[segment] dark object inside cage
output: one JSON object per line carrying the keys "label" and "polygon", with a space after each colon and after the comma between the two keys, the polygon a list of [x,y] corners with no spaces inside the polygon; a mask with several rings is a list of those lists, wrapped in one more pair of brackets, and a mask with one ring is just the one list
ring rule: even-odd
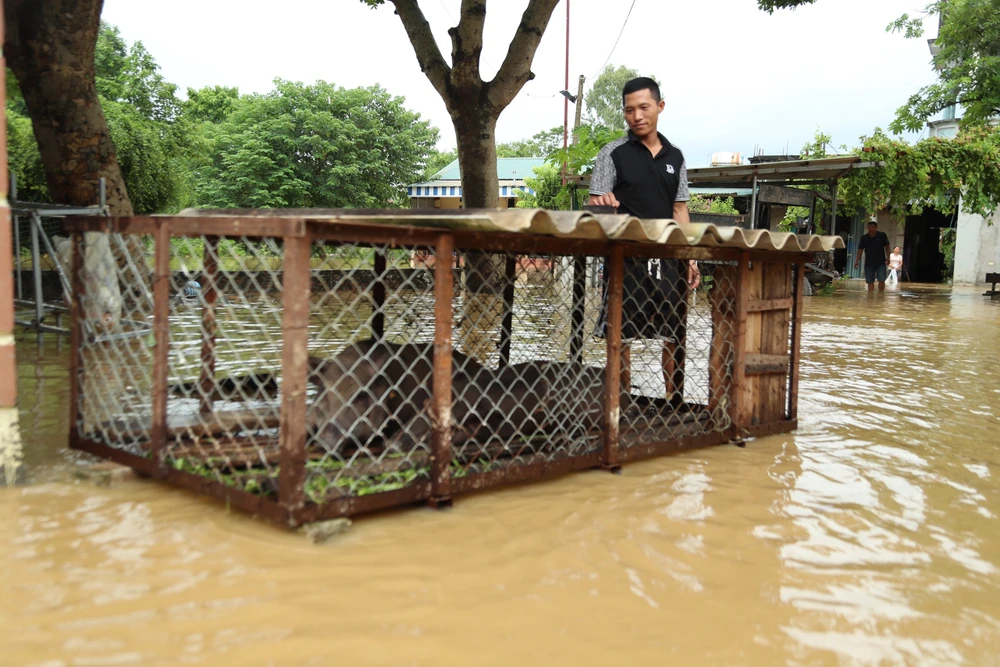
{"label": "dark object inside cage", "polygon": [[458,494],[590,468],[618,469],[624,463],[682,450],[793,430],[796,426],[800,334],[805,263],[818,248],[838,240],[631,219],[625,216],[521,211],[261,211],[67,221],[76,260],[84,256],[87,231],[107,234],[111,245],[151,248],[147,265],[132,261],[117,268],[121,285],[143,285],[130,316],[153,327],[149,338],[97,340],[81,335],[95,310],[75,260],[73,274],[71,446],[129,465],[141,473],[218,498],[277,523],[290,526],[418,502],[447,503]]}

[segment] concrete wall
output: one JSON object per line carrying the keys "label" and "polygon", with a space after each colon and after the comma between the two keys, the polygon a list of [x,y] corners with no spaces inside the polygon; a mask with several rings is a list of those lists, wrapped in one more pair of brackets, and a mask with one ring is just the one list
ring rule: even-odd
{"label": "concrete wall", "polygon": [[978,215],[971,215],[960,212],[957,221],[957,236],[955,256],[954,283],[982,283],[987,272],[1000,272],[1000,208],[992,217],[993,226],[988,225],[989,221]]}

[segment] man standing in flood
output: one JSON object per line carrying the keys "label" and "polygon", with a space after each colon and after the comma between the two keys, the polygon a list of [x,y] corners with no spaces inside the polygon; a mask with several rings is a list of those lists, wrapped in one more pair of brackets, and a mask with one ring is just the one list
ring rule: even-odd
{"label": "man standing in flood", "polygon": [[889,248],[890,244],[887,235],[883,232],[878,231],[878,223],[873,220],[868,223],[868,232],[859,241],[854,268],[858,269],[863,253],[865,257],[865,276],[868,292],[874,291],[874,284],[877,278],[880,291],[884,291],[888,265],[890,260],[889,255]]}
{"label": "man standing in flood", "polygon": [[[598,154],[591,180],[589,205],[615,207],[617,212],[647,219],[672,219],[680,223],[690,222],[687,204],[689,195],[685,161],[682,152],[657,131],[658,117],[665,107],[658,84],[652,78],[640,77],[627,82],[623,88],[623,111],[629,130],[628,135],[607,145]],[[635,339],[657,339],[663,341],[662,364],[667,399],[675,403],[683,401],[683,355],[688,287],[696,289],[700,281],[697,262],[678,260],[659,260],[659,276],[654,277],[646,259],[626,258],[623,288],[623,318],[622,325],[624,390],[630,391],[630,342]],[[599,322],[599,332],[606,335],[606,307]]]}

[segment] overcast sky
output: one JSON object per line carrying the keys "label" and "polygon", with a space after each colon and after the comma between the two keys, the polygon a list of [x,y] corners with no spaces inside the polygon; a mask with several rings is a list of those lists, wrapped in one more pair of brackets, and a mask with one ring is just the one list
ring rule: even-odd
{"label": "overcast sky", "polygon": [[[915,12],[925,0],[817,0],[816,5],[769,15],[757,9],[755,0],[636,0],[630,19],[624,24],[632,0],[571,0],[570,89],[575,91],[579,74],[591,80],[606,60],[651,74],[663,82],[667,106],[659,130],[684,150],[689,166],[706,166],[712,151],[740,151],[749,156],[757,146],[770,153],[797,152],[819,127],[837,142],[855,146],[859,136],[891,122],[894,110],[921,86],[934,80],[927,43],[886,33],[884,26],[904,12]],[[444,104],[420,70],[401,23],[389,5],[372,10],[357,0],[176,0],[169,3],[105,0],[103,19],[118,26],[127,41],[141,40],[158,62],[166,79],[185,89],[219,84],[238,87],[241,92],[267,92],[275,77],[306,82],[320,79],[347,87],[380,84],[441,129],[441,149],[456,145]],[[499,118],[498,142],[514,140],[562,124],[565,65],[566,5],[563,0],[555,11],[533,63],[536,76]],[[484,78],[491,78],[502,61],[527,0],[489,1],[483,61]],[[456,23],[460,0],[420,0],[446,58],[451,54],[447,29]],[[625,31],[613,55],[610,51],[623,24]]]}

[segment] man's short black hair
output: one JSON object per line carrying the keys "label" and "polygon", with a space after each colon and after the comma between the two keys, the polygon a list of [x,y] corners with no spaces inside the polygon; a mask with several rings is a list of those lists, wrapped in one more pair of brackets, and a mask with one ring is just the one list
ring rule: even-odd
{"label": "man's short black hair", "polygon": [[878,227],[878,223],[874,221],[870,221],[869,220],[868,225]]}
{"label": "man's short black hair", "polygon": [[626,96],[643,90],[649,90],[652,96],[657,103],[661,101],[660,89],[656,81],[648,77],[638,77],[627,82],[623,87],[622,96],[623,108]]}

